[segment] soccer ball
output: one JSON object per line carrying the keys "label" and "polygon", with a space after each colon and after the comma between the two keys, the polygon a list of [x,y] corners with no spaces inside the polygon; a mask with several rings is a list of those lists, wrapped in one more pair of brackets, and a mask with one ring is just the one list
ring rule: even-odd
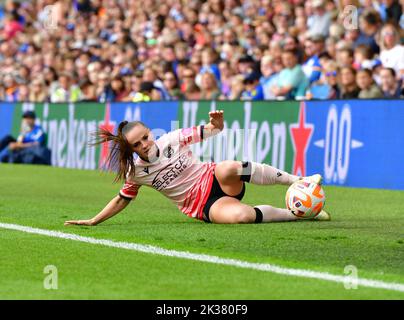
{"label": "soccer ball", "polygon": [[292,184],[287,191],[285,199],[287,209],[291,211],[291,213],[300,218],[306,219],[310,219],[316,217],[320,213],[323,208],[325,204],[325,195],[324,191],[320,185],[303,179],[304,180],[299,180]]}

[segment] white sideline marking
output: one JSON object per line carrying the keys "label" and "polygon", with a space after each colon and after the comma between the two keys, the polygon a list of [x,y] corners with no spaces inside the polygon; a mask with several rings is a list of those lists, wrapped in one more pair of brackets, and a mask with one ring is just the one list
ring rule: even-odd
{"label": "white sideline marking", "polygon": [[[145,245],[133,243],[111,241],[106,239],[99,239],[56,231],[34,228],[20,225],[4,223],[0,223],[0,228],[25,232],[29,233],[70,240],[130,250],[141,252],[185,259],[225,265],[276,273],[277,274],[331,281],[339,283],[346,283],[353,280],[348,276],[334,275],[329,273],[313,271],[301,269],[288,268],[270,264],[262,263],[254,263],[240,260],[224,258],[203,254],[198,254],[182,251],[170,250],[150,245]],[[404,284],[387,282],[369,279],[358,278],[354,280],[358,286],[360,286],[404,292]]]}

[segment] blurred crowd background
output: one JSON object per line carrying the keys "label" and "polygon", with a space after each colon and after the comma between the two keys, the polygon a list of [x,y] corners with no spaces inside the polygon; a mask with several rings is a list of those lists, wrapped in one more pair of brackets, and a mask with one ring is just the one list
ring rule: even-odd
{"label": "blurred crowd background", "polygon": [[231,100],[397,98],[403,97],[404,61],[403,31],[404,25],[404,0],[184,0],[85,0],[63,1],[39,0],[35,1],[3,1],[0,13],[0,100],[12,102],[144,101],[157,100]]}

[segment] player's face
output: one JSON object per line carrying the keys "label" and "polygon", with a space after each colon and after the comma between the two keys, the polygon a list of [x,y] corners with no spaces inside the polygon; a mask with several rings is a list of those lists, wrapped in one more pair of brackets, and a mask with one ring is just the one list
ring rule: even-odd
{"label": "player's face", "polygon": [[134,152],[140,157],[147,160],[151,157],[148,156],[154,154],[155,150],[155,144],[151,133],[149,129],[139,125],[131,129],[126,135],[128,141],[132,147]]}

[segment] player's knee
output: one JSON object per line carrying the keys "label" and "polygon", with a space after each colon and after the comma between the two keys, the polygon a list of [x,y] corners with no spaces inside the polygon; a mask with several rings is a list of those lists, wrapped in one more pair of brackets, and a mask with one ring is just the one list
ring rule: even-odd
{"label": "player's knee", "polygon": [[255,220],[255,218],[253,214],[248,210],[241,208],[239,209],[237,209],[234,214],[234,223],[253,223]]}
{"label": "player's knee", "polygon": [[218,164],[215,171],[218,174],[222,177],[225,178],[237,176],[240,170],[240,163],[236,161],[227,160]]}

